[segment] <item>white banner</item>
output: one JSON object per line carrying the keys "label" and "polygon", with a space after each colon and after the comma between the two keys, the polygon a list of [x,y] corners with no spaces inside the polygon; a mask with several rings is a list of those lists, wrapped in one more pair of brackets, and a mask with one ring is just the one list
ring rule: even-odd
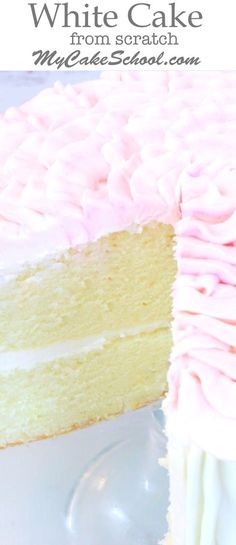
{"label": "white banner", "polygon": [[89,1],[71,0],[67,2],[14,0],[1,1],[0,23],[0,70],[124,70],[191,70],[236,70],[236,0],[178,0],[174,1],[160,0],[99,0]]}

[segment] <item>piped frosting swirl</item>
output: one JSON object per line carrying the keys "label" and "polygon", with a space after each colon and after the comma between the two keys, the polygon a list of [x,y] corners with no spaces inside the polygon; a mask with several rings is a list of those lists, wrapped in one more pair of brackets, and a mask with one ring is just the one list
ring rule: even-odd
{"label": "piped frosting swirl", "polygon": [[178,273],[174,291],[174,311],[172,364],[169,373],[169,383],[170,389],[168,399],[169,423],[172,433],[181,435],[184,441],[192,441],[203,449],[222,459],[236,459],[236,181],[233,176],[233,168],[224,168],[222,174],[205,184],[203,189],[197,178],[192,180],[192,184],[185,183],[182,188],[181,218],[176,227]]}

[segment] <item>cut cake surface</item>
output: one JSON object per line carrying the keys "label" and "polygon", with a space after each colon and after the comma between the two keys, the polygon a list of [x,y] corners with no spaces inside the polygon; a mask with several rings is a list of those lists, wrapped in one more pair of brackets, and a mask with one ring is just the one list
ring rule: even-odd
{"label": "cut cake surface", "polygon": [[142,233],[116,233],[89,244],[79,251],[73,251],[25,270],[2,285],[0,300],[1,314],[1,340],[2,352],[0,356],[2,371],[0,383],[1,411],[1,445],[26,441],[62,433],[149,403],[160,397],[166,390],[166,366],[171,346],[170,322],[171,318],[171,289],[175,274],[175,263],[172,255],[173,233],[170,227],[162,225],[143,228]]}

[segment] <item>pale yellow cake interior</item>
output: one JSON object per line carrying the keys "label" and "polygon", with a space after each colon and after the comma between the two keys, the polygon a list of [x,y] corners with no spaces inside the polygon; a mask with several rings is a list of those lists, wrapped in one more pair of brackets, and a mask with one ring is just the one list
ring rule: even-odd
{"label": "pale yellow cake interior", "polygon": [[[131,231],[116,233],[90,244],[83,248],[71,250],[65,254],[44,261],[36,266],[26,269],[15,278],[3,283],[0,290],[0,349],[2,354],[13,354],[16,364],[28,351],[45,349],[71,341],[80,341],[87,346],[86,350],[78,350],[77,354],[53,358],[46,362],[37,364],[28,369],[2,370],[0,374],[0,446],[16,443],[65,432],[143,405],[159,398],[166,388],[166,372],[171,343],[171,290],[175,275],[175,261],[173,257],[173,229],[169,226],[159,224],[146,227],[139,232]],[[90,342],[97,341],[100,346],[89,348]]]}

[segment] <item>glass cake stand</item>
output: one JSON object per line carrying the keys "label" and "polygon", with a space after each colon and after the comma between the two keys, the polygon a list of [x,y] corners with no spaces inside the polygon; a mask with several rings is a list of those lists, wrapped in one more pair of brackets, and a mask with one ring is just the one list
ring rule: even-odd
{"label": "glass cake stand", "polygon": [[158,463],[159,458],[165,456],[165,440],[162,430],[162,413],[157,406],[121,416],[123,417],[53,439],[5,449],[0,452],[0,543],[6,545],[157,545],[166,532],[166,515],[168,499],[168,489],[167,472]]}

